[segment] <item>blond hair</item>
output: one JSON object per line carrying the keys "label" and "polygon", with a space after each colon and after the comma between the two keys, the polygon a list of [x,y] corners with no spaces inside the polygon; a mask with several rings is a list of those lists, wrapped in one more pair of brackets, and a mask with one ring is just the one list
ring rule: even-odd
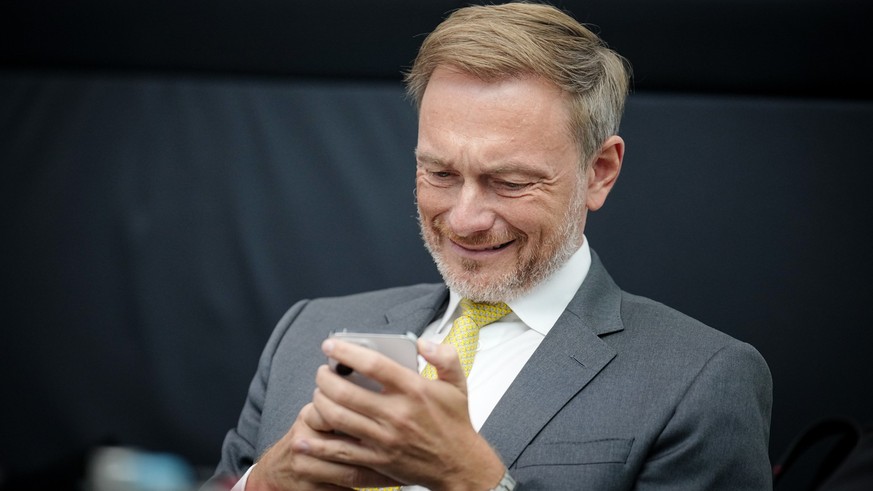
{"label": "blond hair", "polygon": [[550,81],[569,95],[569,130],[579,145],[584,168],[609,136],[617,134],[629,85],[629,66],[622,57],[607,47],[599,37],[568,15],[550,5],[527,3],[510,3],[501,5],[473,6],[456,10],[425,39],[413,64],[405,78],[408,93],[418,108],[431,75],[438,66],[449,66],[489,82],[509,77],[538,76]]}

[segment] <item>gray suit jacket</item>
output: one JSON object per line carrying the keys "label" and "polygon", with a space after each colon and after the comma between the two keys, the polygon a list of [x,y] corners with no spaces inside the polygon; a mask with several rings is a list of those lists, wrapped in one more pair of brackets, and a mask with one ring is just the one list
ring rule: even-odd
{"label": "gray suit jacket", "polygon": [[[759,490],[771,488],[768,446],[772,385],[767,364],[755,349],[663,305],[619,290],[595,254],[590,273],[570,304],[490,415],[480,432],[501,456],[522,489],[563,490]],[[297,302],[282,318],[266,346],[236,428],[227,434],[216,476],[241,475],[254,460],[289,429],[301,407],[311,400],[316,368],[325,362],[319,346],[332,329],[378,332],[420,332],[446,308],[447,287],[437,284],[391,289],[346,297]]]}

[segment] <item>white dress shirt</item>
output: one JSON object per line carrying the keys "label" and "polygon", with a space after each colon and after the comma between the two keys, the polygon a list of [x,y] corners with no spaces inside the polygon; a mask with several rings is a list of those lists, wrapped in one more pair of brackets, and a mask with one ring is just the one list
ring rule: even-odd
{"label": "white dress shirt", "polygon": [[[467,380],[469,413],[474,427],[478,432],[498,402],[571,301],[587,275],[591,264],[591,252],[586,238],[581,246],[561,268],[545,281],[520,298],[507,303],[513,312],[501,319],[482,328],[479,335],[479,345],[472,368]],[[449,303],[444,315],[427,326],[420,337],[440,344],[448,334],[454,321],[460,314],[460,294],[450,290]],[[231,491],[243,491],[251,467]],[[421,486],[403,486],[403,491],[427,491]],[[427,364],[419,356],[419,371]]]}
{"label": "white dress shirt", "polygon": [[[482,328],[479,334],[479,345],[472,368],[467,380],[470,416],[474,427],[478,431],[509,386],[563,312],[581,285],[590,267],[591,255],[586,240],[580,248],[555,274],[523,296],[507,303],[513,312],[505,317]],[[459,294],[451,290],[449,301],[445,314],[427,327],[421,337],[439,344],[448,334],[455,319],[461,314]],[[420,360],[420,369],[424,368],[424,361]]]}

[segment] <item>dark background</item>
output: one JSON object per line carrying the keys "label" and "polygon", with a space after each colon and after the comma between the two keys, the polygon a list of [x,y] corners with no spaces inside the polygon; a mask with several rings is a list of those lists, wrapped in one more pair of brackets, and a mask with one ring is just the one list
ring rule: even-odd
{"label": "dark background", "polygon": [[[0,334],[0,486],[6,489],[76,486],[90,450],[111,443],[176,454],[203,469],[215,464],[224,432],[234,425],[263,343],[282,312],[296,300],[439,279],[418,237],[412,196],[416,118],[399,81],[422,39],[450,10],[467,2],[382,0],[143,1],[15,1],[0,4],[0,187],[3,236],[0,258],[4,288]],[[591,25],[634,66],[634,84],[622,130],[628,149],[621,178],[605,209],[591,216],[586,234],[619,284],[626,290],[660,300],[756,346],[769,362],[775,382],[771,453],[775,459],[807,424],[829,414],[873,421],[870,248],[864,239],[871,223],[873,168],[868,149],[873,131],[871,9],[868,1],[595,0],[555,2]]]}

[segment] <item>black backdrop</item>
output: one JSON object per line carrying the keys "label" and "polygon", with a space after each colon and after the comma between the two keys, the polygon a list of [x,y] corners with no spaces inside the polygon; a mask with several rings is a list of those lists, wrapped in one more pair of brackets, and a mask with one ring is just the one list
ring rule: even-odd
{"label": "black backdrop", "polygon": [[[234,424],[261,348],[275,321],[294,300],[438,279],[418,239],[412,197],[416,115],[403,95],[398,72],[411,61],[421,37],[460,2],[159,1],[137,6],[90,0],[78,2],[5,2],[0,15],[0,165],[4,237],[0,254],[4,284],[2,328],[0,470],[9,489],[75,478],[90,450],[108,442],[176,453],[198,466],[214,465],[224,431]],[[870,225],[872,169],[867,147],[873,125],[869,22],[872,10],[865,1],[624,1],[559,2],[583,21],[595,23],[604,38],[634,64],[635,80],[622,131],[628,145],[624,171],[605,209],[591,216],[587,236],[618,282],[627,290],[661,300],[758,347],[770,364],[776,385],[770,454],[776,457],[803,426],[824,415],[845,414],[866,422],[873,419],[869,285],[873,270],[864,231]]]}

